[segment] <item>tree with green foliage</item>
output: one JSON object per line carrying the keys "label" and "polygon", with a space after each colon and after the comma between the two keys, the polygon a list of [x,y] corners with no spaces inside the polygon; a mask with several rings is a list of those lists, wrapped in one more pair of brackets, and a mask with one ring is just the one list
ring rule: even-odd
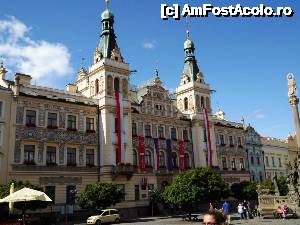
{"label": "tree with green foliage", "polygon": [[10,188],[12,183],[14,183],[14,192],[15,192],[21,189],[26,187],[29,188],[40,191],[44,191],[43,190],[40,186],[31,184],[29,181],[13,181],[15,180],[11,181],[8,184],[4,185],[0,185],[0,198],[3,198],[9,195],[10,193]]}
{"label": "tree with green foliage", "polygon": [[267,180],[263,181],[260,185],[260,189],[262,189],[269,190],[269,194],[275,194],[275,187],[272,181],[270,180]]}
{"label": "tree with green foliage", "polygon": [[242,182],[233,184],[231,187],[231,190],[233,197],[239,200],[256,200],[258,199],[257,188],[257,183],[255,182],[244,181]]}
{"label": "tree with green foliage", "polygon": [[83,208],[91,209],[100,208],[104,209],[120,202],[124,199],[125,194],[122,190],[118,188],[116,184],[110,183],[104,183],[98,182],[94,184],[87,185],[85,189],[81,194],[78,201],[80,206]]}
{"label": "tree with green foliage", "polygon": [[289,190],[288,188],[287,177],[282,176],[282,177],[277,178],[277,183],[279,192],[281,196],[286,196],[288,194]]}
{"label": "tree with green foliage", "polygon": [[223,197],[228,197],[229,193],[228,187],[220,175],[209,168],[198,168],[189,170],[178,176],[172,184],[165,189],[163,195],[165,199],[168,203],[179,205],[188,211],[189,215],[189,219],[191,219],[191,213],[193,204],[199,203],[212,202],[219,201]]}

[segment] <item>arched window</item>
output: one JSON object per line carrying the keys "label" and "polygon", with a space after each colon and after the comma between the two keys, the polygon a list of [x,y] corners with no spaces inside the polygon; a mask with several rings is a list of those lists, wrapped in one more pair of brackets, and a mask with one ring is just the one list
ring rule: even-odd
{"label": "arched window", "polygon": [[108,76],[107,79],[107,93],[108,95],[112,95],[113,93],[113,80],[112,76]]}
{"label": "arched window", "polygon": [[204,108],[205,107],[204,98],[205,97],[201,96],[201,107]]}
{"label": "arched window", "polygon": [[172,155],[173,167],[176,169],[178,169],[178,160],[177,153],[175,152],[173,152]]}
{"label": "arched window", "polygon": [[96,79],[95,84],[95,94],[99,93],[99,81],[100,80]]}
{"label": "arched window", "polygon": [[190,158],[188,153],[185,153],[184,156],[184,160],[185,168],[191,168],[190,163]]}
{"label": "arched window", "polygon": [[133,150],[133,166],[137,166],[138,164],[138,158],[137,151],[135,150]]}
{"label": "arched window", "polygon": [[188,99],[186,96],[184,99],[184,110],[188,110],[189,105],[188,104]]}
{"label": "arched window", "polygon": [[159,160],[159,167],[161,168],[165,168],[166,167],[165,158],[165,153],[162,151],[160,151]]}
{"label": "arched window", "polygon": [[145,156],[145,163],[146,167],[151,168],[152,166],[152,155],[150,151],[148,150],[147,149]]}
{"label": "arched window", "polygon": [[120,83],[119,78],[116,77],[114,80],[114,90],[116,91],[120,91]]}
{"label": "arched window", "polygon": [[199,109],[200,109],[201,105],[200,103],[200,99],[199,95],[196,95],[196,108]]}

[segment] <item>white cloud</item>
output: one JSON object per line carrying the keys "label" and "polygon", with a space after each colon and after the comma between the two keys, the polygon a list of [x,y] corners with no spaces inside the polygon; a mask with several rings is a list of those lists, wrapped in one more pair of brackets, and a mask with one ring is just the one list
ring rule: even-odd
{"label": "white cloud", "polygon": [[247,120],[249,120],[253,118],[254,119],[262,119],[266,118],[266,116],[263,111],[262,109],[257,109],[255,110],[249,115],[244,118]]}
{"label": "white cloud", "polygon": [[152,49],[156,48],[157,44],[157,41],[155,40],[151,40],[153,41],[145,41],[143,44],[143,48],[148,49]]}
{"label": "white cloud", "polygon": [[30,37],[29,32],[31,29],[22,22],[14,17],[9,17],[5,20],[0,20],[0,55],[4,57],[6,65],[10,70],[27,74],[32,76],[34,80],[40,81],[51,78],[54,82],[56,76],[65,76],[71,74],[73,70],[70,64],[70,60],[71,56],[67,47],[60,43],[50,43],[44,40],[34,40]]}

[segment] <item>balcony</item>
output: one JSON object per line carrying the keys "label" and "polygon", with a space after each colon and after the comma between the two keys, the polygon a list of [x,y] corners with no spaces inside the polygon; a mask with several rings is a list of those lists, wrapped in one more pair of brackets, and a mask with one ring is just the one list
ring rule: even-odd
{"label": "balcony", "polygon": [[112,172],[115,179],[118,176],[126,176],[128,181],[131,178],[134,173],[134,166],[133,166],[129,164],[122,164],[115,166]]}

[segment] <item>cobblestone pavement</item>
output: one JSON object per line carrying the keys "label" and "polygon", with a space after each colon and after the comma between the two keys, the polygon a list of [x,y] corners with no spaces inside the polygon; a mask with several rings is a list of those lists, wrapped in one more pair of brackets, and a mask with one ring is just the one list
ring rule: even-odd
{"label": "cobblestone pavement", "polygon": [[[158,217],[152,217],[148,218],[142,218],[135,221],[133,221],[125,223],[121,223],[120,225],[168,225],[190,225],[197,224],[201,225],[203,223],[199,222],[194,222],[184,221],[180,218],[176,218]],[[262,219],[257,218],[248,220],[241,221],[236,219],[236,220],[231,221],[231,225],[300,225],[300,219],[280,220],[276,219]],[[82,225],[86,225],[84,224],[79,224]]]}
{"label": "cobblestone pavement", "polygon": [[[142,225],[180,225],[191,224],[189,225],[197,224],[201,224],[201,222],[196,222],[182,221],[181,218],[145,218],[137,221],[133,221],[130,223],[122,223],[122,225],[131,225],[135,224]],[[238,220],[234,220],[230,223],[233,225],[300,225],[300,219],[295,220],[295,219],[288,220],[284,220],[264,219],[259,219],[258,218],[254,219],[241,221]]]}

